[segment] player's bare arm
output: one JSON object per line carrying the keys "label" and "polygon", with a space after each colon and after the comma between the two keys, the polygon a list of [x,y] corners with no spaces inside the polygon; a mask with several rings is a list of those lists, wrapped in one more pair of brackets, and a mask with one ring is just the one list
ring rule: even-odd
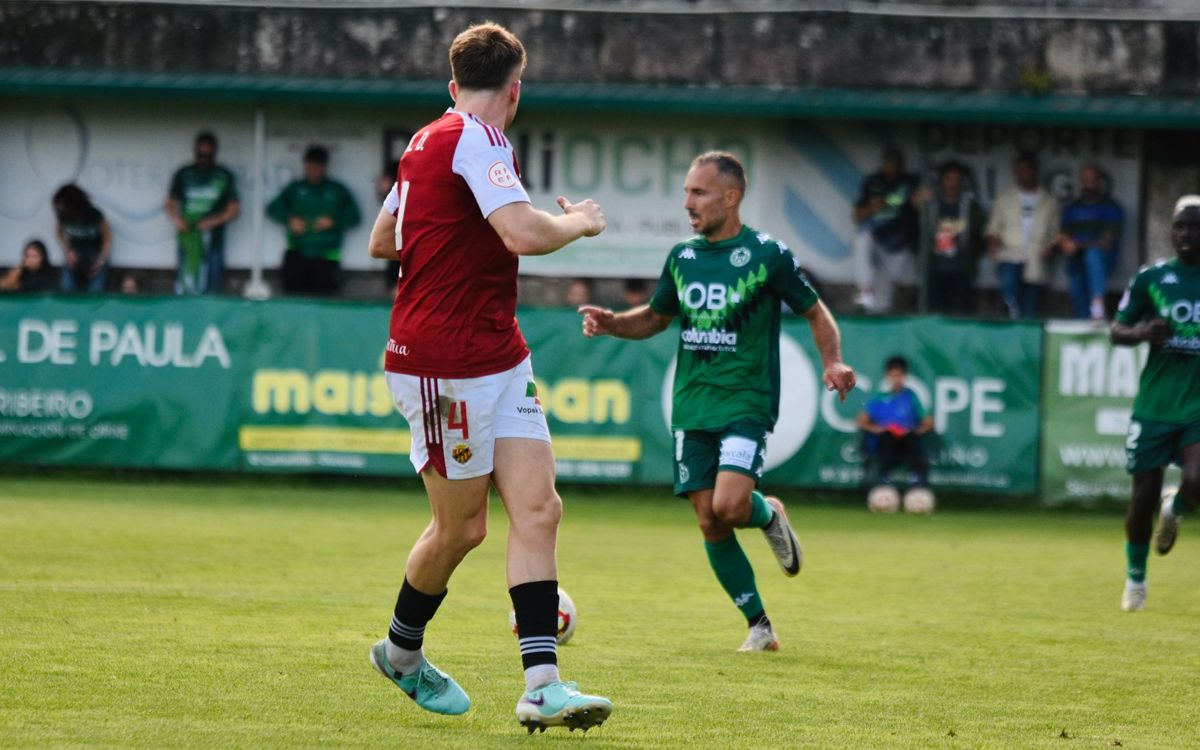
{"label": "player's bare arm", "polygon": [[596,306],[585,305],[578,308],[578,312],[583,316],[582,325],[583,335],[589,338],[605,335],[613,336],[619,338],[640,340],[656,335],[670,326],[673,317],[657,312],[647,303],[624,312],[616,313],[609,309]]}
{"label": "player's bare arm", "polygon": [[828,390],[837,391],[843,401],[848,393],[853,390],[856,384],[856,377],[854,371],[842,361],[840,342],[840,332],[834,319],[823,302],[818,301],[805,314],[824,366],[823,380]]}
{"label": "player's bare arm", "polygon": [[1153,345],[1161,345],[1171,338],[1173,332],[1168,322],[1162,318],[1156,318],[1131,325],[1114,322],[1110,329],[1110,339],[1114,345],[1127,346],[1135,346],[1142,343],[1149,343]]}
{"label": "player's bare arm", "polygon": [[559,196],[556,201],[564,213],[557,216],[535,208],[526,202],[509,203],[488,215],[488,221],[511,252],[520,256],[549,254],[582,237],[596,236],[606,228],[606,220],[600,206],[589,198],[573,204],[564,197]]}
{"label": "player's bare arm", "polygon": [[396,260],[398,256],[398,249],[396,245],[395,231],[397,221],[395,216],[386,208],[381,208],[374,222],[370,235],[368,247],[370,257],[378,259],[391,260]]}

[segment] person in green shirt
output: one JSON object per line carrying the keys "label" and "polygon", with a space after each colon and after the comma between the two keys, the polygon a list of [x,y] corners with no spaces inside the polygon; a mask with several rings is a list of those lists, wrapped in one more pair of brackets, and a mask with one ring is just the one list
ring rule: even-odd
{"label": "person in green shirt", "polygon": [[761,528],[786,575],[799,573],[803,553],[780,500],[758,492],[768,436],[778,417],[781,382],[779,349],[781,302],[807,318],[823,362],[825,386],[843,396],[855,387],[854,371],[842,362],[838,327],[785,244],[742,223],[738,212],[747,186],[743,167],[731,153],[715,151],[699,155],[686,176],[684,208],[697,235],[672,248],[651,301],[620,313],[587,304],[580,307],[584,335],[644,339],[666,330],[677,317],[680,322],[671,425],[675,444],[675,493],[690,500],[696,512],[711,567],[726,592],[745,617],[751,631],[739,651],[776,650],[780,647],[755,583],[754,572],[733,531],[737,528]]}
{"label": "person in green shirt", "polygon": [[328,177],[329,153],[323,146],[310,146],[303,156],[303,179],[292,181],[270,204],[266,211],[270,218],[286,227],[287,245],[283,260],[282,277],[284,293],[292,294],[330,294],[337,291],[341,284],[340,263],[345,231],[357,225],[361,218],[356,201],[346,186]]}
{"label": "person in green shirt", "polygon": [[[1114,345],[1131,346],[1149,343],[1149,353],[1141,377],[1126,441],[1128,470],[1132,477],[1132,497],[1126,520],[1127,579],[1121,605],[1126,612],[1143,609],[1146,598],[1146,568],[1155,508],[1161,504],[1155,547],[1160,556],[1169,553],[1177,538],[1181,516],[1200,506],[1200,195],[1181,196],[1174,209],[1171,234],[1177,257],[1142,268],[1131,282],[1121,301],[1110,333]],[[1164,471],[1171,462],[1182,466],[1182,482],[1178,489],[1162,492]]]}
{"label": "person in green shirt", "polygon": [[165,210],[177,233],[178,266],[176,292],[182,294],[216,293],[220,291],[224,265],[224,243],[225,225],[238,216],[240,209],[234,176],[230,170],[216,163],[217,139],[211,132],[197,134],[194,145],[194,162],[179,169],[172,178]]}

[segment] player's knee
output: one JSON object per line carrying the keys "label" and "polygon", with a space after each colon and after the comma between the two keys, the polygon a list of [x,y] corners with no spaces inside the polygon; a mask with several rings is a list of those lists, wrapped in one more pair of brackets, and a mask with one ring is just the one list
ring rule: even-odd
{"label": "player's knee", "polygon": [[437,546],[449,552],[459,555],[464,556],[483,542],[487,534],[487,520],[486,515],[480,515],[454,523],[435,523],[433,530],[434,539]]}
{"label": "player's knee", "polygon": [[555,490],[551,490],[539,498],[526,504],[518,523],[522,530],[532,533],[543,534],[557,529],[562,517],[562,500]]}
{"label": "player's knee", "polygon": [[716,518],[725,526],[734,527],[745,521],[749,510],[749,497],[739,497],[719,495],[713,498],[713,512]]}
{"label": "player's knee", "polygon": [[702,515],[698,515],[698,521],[701,532],[705,540],[714,543],[727,537],[730,529],[727,525],[723,523],[712,513],[706,513]]}

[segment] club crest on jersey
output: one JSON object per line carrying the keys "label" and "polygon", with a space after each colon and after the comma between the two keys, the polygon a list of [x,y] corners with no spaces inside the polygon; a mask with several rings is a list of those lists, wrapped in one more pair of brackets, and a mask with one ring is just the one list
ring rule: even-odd
{"label": "club crest on jersey", "polygon": [[488,169],[488,178],[491,183],[496,186],[503,189],[514,188],[517,184],[517,180],[508,167],[503,161],[495,161]]}
{"label": "club crest on jersey", "polygon": [[751,252],[746,248],[740,247],[732,250],[730,257],[730,263],[735,267],[742,267],[749,263],[751,256]]}
{"label": "club crest on jersey", "polygon": [[453,459],[460,464],[464,465],[470,461],[473,455],[473,453],[469,445],[465,443],[459,443],[453,447],[451,454]]}

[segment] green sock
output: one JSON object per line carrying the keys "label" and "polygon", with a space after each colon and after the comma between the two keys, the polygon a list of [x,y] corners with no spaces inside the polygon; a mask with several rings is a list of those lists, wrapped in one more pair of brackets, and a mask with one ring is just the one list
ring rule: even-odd
{"label": "green sock", "polygon": [[756,586],[754,573],[749,561],[737,540],[735,535],[731,534],[728,539],[715,543],[705,542],[705,547],[711,567],[721,585],[748,621],[753,620],[763,613],[764,608]]}
{"label": "green sock", "polygon": [[751,492],[752,507],[751,514],[746,527],[761,528],[765,527],[773,518],[776,510],[767,502],[764,495],[756,489]]}
{"label": "green sock", "polygon": [[1145,581],[1146,569],[1150,546],[1148,543],[1144,544],[1134,544],[1128,541],[1126,544],[1127,572],[1129,579],[1140,584]]}

